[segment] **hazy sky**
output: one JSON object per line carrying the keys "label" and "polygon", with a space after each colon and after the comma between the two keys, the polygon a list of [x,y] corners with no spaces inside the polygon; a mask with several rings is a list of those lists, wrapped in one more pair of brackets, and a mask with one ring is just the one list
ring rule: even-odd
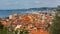
{"label": "hazy sky", "polygon": [[55,6],[60,5],[60,0],[0,0],[0,9],[17,9],[28,8],[32,8],[45,7],[57,7]]}

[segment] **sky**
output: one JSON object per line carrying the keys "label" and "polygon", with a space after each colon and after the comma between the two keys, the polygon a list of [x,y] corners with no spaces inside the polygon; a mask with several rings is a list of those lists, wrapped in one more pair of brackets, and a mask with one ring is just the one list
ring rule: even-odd
{"label": "sky", "polygon": [[[34,8],[47,7],[57,7],[57,5],[60,5],[60,0],[0,0],[0,10],[4,10],[17,9],[23,9]],[[9,11],[11,12],[4,11],[0,11],[0,17],[4,17],[9,16],[9,15],[15,13],[13,12]]]}
{"label": "sky", "polygon": [[22,9],[33,8],[46,7],[57,7],[55,6],[60,5],[60,0],[0,0],[0,9]]}

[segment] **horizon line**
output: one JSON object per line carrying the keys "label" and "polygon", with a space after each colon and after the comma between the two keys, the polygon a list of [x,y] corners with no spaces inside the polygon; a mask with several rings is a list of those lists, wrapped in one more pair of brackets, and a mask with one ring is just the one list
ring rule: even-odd
{"label": "horizon line", "polygon": [[[56,8],[56,7],[39,7],[39,8]],[[16,10],[16,9],[13,9],[11,8],[11,9],[0,9],[0,10]],[[17,9],[21,9],[22,10],[22,9],[31,9],[31,8],[17,8]],[[38,8],[38,7],[34,7],[34,8]],[[33,7],[32,7],[33,8]]]}

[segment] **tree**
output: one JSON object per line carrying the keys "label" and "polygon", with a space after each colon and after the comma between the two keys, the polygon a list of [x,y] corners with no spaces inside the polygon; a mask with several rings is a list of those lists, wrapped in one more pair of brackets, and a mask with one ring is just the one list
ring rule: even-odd
{"label": "tree", "polygon": [[60,34],[60,8],[58,8],[57,10],[56,17],[55,15],[52,25],[51,23],[51,27],[50,30],[51,34]]}
{"label": "tree", "polygon": [[0,30],[4,29],[3,28],[3,26],[1,22],[0,23]]}

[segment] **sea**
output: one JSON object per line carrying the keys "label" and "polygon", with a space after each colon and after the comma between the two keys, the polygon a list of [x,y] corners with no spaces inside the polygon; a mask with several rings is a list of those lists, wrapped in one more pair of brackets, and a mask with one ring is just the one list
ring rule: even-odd
{"label": "sea", "polygon": [[40,12],[36,11],[19,11],[15,10],[17,11],[13,10],[15,11],[9,10],[0,10],[0,18],[4,18],[10,16],[8,15],[17,14],[30,14],[28,13],[33,14],[38,14]]}

